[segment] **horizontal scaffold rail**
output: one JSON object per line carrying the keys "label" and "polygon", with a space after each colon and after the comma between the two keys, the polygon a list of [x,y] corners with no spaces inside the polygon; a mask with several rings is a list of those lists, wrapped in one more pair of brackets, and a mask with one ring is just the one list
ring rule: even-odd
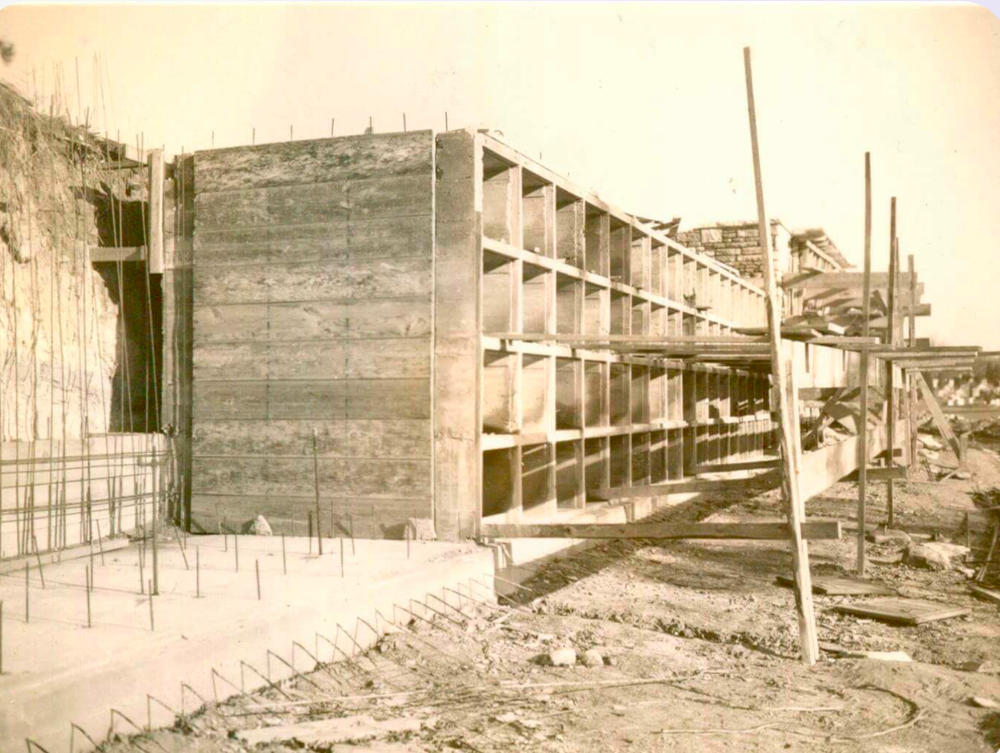
{"label": "horizontal scaffold rail", "polygon": [[[787,522],[746,522],[724,523],[699,522],[695,523],[642,523],[608,524],[583,523],[577,524],[483,524],[482,535],[487,538],[566,538],[589,539],[720,539],[787,540],[789,530]],[[802,536],[808,539],[839,539],[841,535],[841,523],[837,520],[817,520],[802,522]]]}

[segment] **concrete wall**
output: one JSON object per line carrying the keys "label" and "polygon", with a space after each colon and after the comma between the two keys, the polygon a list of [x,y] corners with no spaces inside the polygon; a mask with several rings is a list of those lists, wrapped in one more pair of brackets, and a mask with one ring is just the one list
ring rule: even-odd
{"label": "concrete wall", "polygon": [[407,517],[431,517],[431,324],[434,172],[432,134],[428,131],[295,142],[201,152],[194,154],[192,475],[191,512],[194,529],[214,530],[223,518],[231,528],[262,513],[277,530],[305,532],[308,514],[315,509],[312,443],[316,433],[323,533],[352,526],[359,536],[401,536]]}

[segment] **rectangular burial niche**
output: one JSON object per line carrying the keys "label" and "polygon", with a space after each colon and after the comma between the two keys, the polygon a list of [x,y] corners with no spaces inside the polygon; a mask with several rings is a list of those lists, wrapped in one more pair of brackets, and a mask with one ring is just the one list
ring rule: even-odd
{"label": "rectangular burial niche", "polygon": [[583,311],[583,297],[584,281],[564,275],[556,274],[556,333],[561,334],[581,334],[580,327]]}
{"label": "rectangular burial niche", "polygon": [[576,359],[556,358],[556,429],[579,429],[583,427],[583,410],[581,390],[580,374],[584,363]]}
{"label": "rectangular burial niche", "polygon": [[608,448],[609,444],[608,438],[591,438],[584,441],[585,484],[587,490],[596,490],[606,487],[609,482]]}
{"label": "rectangular burial niche", "polygon": [[515,491],[515,464],[519,461],[517,455],[517,447],[483,451],[482,514],[488,516],[514,511],[517,506]]}
{"label": "rectangular burial niche", "polygon": [[555,506],[554,445],[546,443],[522,446],[522,507],[525,512],[551,512]]}
{"label": "rectangular burial niche", "polygon": [[523,268],[522,306],[523,326],[523,332],[531,334],[549,334],[549,311],[551,304],[549,285],[553,273],[543,267],[524,263]]}
{"label": "rectangular burial niche", "polygon": [[585,240],[585,208],[582,200],[562,189],[556,188],[556,257],[568,264],[581,269],[586,268],[584,244]]}
{"label": "rectangular burial niche", "polygon": [[494,240],[516,245],[515,232],[517,221],[518,195],[514,189],[519,177],[517,167],[489,150],[483,150],[483,164],[482,219],[483,235]]}
{"label": "rectangular burial niche", "polygon": [[518,417],[516,413],[514,386],[518,358],[517,354],[486,350],[483,355],[482,426],[483,433],[504,434],[516,433],[518,427]]}
{"label": "rectangular burial niche", "polygon": [[610,225],[610,277],[612,281],[630,285],[630,262],[631,230],[630,226],[615,218],[611,218]]}
{"label": "rectangular burial niche", "polygon": [[608,364],[598,361],[585,361],[583,365],[584,371],[584,419],[586,427],[594,427],[602,425],[605,412],[605,401],[607,392],[608,370]]}
{"label": "rectangular burial niche", "polygon": [[562,508],[573,508],[578,507],[578,500],[582,500],[582,495],[584,491],[581,487],[582,479],[578,457],[582,452],[582,439],[572,441],[560,442],[555,445],[556,451],[556,485],[557,507]]}
{"label": "rectangular burial niche", "polygon": [[514,272],[515,266],[512,259],[484,250],[483,255],[482,295],[482,321],[483,331],[488,334],[514,332],[518,331],[518,323],[514,321],[513,300]]}
{"label": "rectangular burial niche", "polygon": [[549,357],[524,354],[522,358],[521,383],[521,401],[522,405],[521,430],[526,434],[545,432],[553,428],[549,426],[550,415],[548,411],[549,391],[549,377],[553,359]]}
{"label": "rectangular burial niche", "polygon": [[585,243],[586,271],[607,277],[609,273],[609,214],[588,203],[585,212]]}
{"label": "rectangular burial niche", "polygon": [[522,170],[522,196],[521,200],[523,247],[527,250],[548,257],[553,257],[555,252],[555,186],[527,170]]}

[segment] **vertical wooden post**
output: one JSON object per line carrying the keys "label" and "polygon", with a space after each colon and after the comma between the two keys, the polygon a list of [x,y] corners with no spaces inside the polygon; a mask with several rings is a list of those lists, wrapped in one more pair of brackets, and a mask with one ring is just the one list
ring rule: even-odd
{"label": "vertical wooden post", "polygon": [[151,580],[148,584],[149,592],[149,611],[150,627],[151,631],[155,631],[154,613],[153,598],[154,600],[153,589],[153,585]]}
{"label": "vertical wooden post", "polygon": [[[884,340],[891,348],[897,344],[896,335],[897,320],[896,309],[897,299],[896,292],[898,265],[898,238],[896,234],[896,197],[892,197],[891,201],[888,296],[887,327]],[[896,413],[897,409],[894,384],[894,368],[892,360],[887,360],[885,365],[886,435],[886,467],[894,467],[895,435]],[[894,501],[894,481],[890,476],[886,480],[887,502],[887,527],[892,528],[895,524]]]}
{"label": "vertical wooden post", "polygon": [[[868,376],[869,352],[866,345],[860,352],[859,381],[859,421],[857,445],[858,499],[857,518],[858,522],[856,567],[858,575],[864,575],[866,559],[865,551],[867,475],[868,461]],[[863,312],[863,335],[866,339],[870,334],[871,260],[872,202],[870,154],[865,152],[865,216],[863,294],[862,308]]]}
{"label": "vertical wooden post", "polygon": [[255,574],[256,580],[257,600],[261,600],[261,585],[260,580],[259,559],[255,559]]}
{"label": "vertical wooden post", "polygon": [[158,556],[157,533],[159,478],[159,459],[154,439],[152,457],[153,461],[152,470],[151,526],[152,568],[152,588],[151,595],[158,594]]}
{"label": "vertical wooden post", "polygon": [[314,480],[315,502],[315,514],[316,528],[317,548],[318,556],[323,554],[320,507],[320,486],[318,468],[317,432],[315,427],[312,432],[312,445]]}
{"label": "vertical wooden post", "polygon": [[750,50],[748,46],[744,51],[748,112],[754,172],[759,235],[764,256],[763,265],[768,308],[769,334],[773,377],[778,397],[778,412],[780,420],[780,443],[784,468],[786,499],[795,582],[795,593],[803,661],[810,666],[818,659],[818,649],[807,543],[803,537],[801,526],[804,516],[804,508],[799,493],[799,459],[797,453],[798,445],[792,431],[799,431],[791,423],[791,400],[797,400],[797,395],[788,393],[781,339],[781,311],[770,234],[764,202],[752,76]]}
{"label": "vertical wooden post", "polygon": [[164,270],[163,245],[163,217],[164,201],[163,197],[164,183],[164,157],[162,149],[154,149],[149,152],[148,162],[149,168],[149,225],[147,236],[149,245],[148,252],[148,274],[162,274]]}

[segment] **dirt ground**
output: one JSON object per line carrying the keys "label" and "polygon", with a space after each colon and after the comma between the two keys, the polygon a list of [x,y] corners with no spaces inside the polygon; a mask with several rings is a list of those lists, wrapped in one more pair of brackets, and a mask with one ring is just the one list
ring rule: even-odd
{"label": "dirt ground", "polygon": [[[438,606],[443,615],[414,620],[383,639],[375,650],[265,691],[204,709],[171,729],[106,744],[101,750],[200,753],[249,750],[283,753],[295,750],[410,753],[433,751],[893,751],[992,751],[1000,748],[1000,709],[978,708],[969,701],[974,696],[1000,702],[1000,606],[971,597],[964,574],[917,569],[901,563],[871,565],[870,577],[898,594],[971,608],[970,616],[913,627],[897,627],[830,612],[844,597],[816,596],[819,641],[852,650],[905,651],[913,662],[841,657],[825,651],[818,665],[807,669],[797,658],[797,629],[791,590],[775,584],[776,575],[790,573],[790,558],[783,542],[682,541],[605,543],[545,565],[499,606],[465,599],[461,613]],[[977,446],[970,451],[971,480],[897,482],[896,508],[901,528],[913,533],[957,535],[975,489],[1000,486],[1000,458],[993,447]],[[376,732],[368,741],[303,743],[291,732],[283,740],[253,745],[240,740],[242,731],[280,724],[322,723],[357,715],[410,722],[412,731]],[[838,517],[849,531],[841,541],[811,542],[812,573],[849,574],[855,558],[853,530],[856,488],[843,482],[809,503],[809,514]],[[748,500],[692,503],[663,510],[658,518],[681,520],[751,520],[780,514],[779,496],[771,492]],[[604,660],[597,666],[550,666],[549,651],[563,647],[598,650]],[[876,484],[868,519],[880,522],[885,516],[884,484]],[[890,560],[894,547],[869,545],[871,555]]]}

